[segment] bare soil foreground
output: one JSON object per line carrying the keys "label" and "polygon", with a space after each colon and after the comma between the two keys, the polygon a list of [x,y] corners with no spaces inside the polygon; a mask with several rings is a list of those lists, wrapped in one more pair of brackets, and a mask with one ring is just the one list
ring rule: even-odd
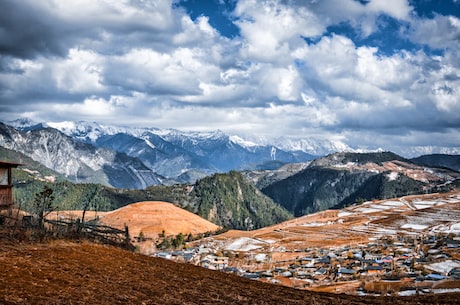
{"label": "bare soil foreground", "polygon": [[304,304],[393,304],[458,304],[460,293],[424,295],[407,297],[364,297],[303,291],[276,285],[268,284],[198,267],[188,264],[182,264],[134,253],[109,246],[94,244],[88,242],[52,241],[44,243],[20,243],[11,241],[5,238],[0,238],[0,304]]}

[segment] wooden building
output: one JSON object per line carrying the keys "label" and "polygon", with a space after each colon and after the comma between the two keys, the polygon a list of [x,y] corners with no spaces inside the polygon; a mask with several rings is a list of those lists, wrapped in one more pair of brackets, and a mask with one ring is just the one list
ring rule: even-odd
{"label": "wooden building", "polygon": [[21,164],[0,161],[0,208],[7,208],[13,205],[12,186],[13,188],[12,181],[12,168],[15,168]]}

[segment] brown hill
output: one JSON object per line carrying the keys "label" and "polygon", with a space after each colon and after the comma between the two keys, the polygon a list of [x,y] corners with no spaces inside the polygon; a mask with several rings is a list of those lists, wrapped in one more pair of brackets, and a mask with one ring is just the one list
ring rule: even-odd
{"label": "brown hill", "polygon": [[289,220],[272,226],[248,232],[233,230],[207,240],[211,242],[215,239],[225,240],[224,246],[236,239],[246,237],[262,240],[271,240],[265,247],[283,246],[290,250],[309,247],[337,247],[351,245],[365,244],[380,237],[398,234],[413,235],[417,234],[460,233],[460,190],[447,193],[439,193],[420,195],[406,196],[399,198],[369,201],[362,204],[348,207],[338,210],[327,210]]}
{"label": "brown hill", "polygon": [[364,297],[319,293],[297,290],[286,287],[258,282],[219,272],[197,267],[187,264],[180,264],[165,260],[146,256],[107,246],[85,243],[74,243],[63,241],[56,241],[44,244],[16,243],[0,238],[0,304],[166,304],[321,304],[458,304],[459,294],[428,295],[405,297]]}
{"label": "brown hill", "polygon": [[122,229],[126,224],[129,228],[131,236],[138,236],[142,232],[145,237],[150,238],[155,238],[164,231],[165,235],[176,235],[180,233],[196,235],[201,233],[217,231],[220,227],[194,214],[176,206],[170,203],[157,201],[146,201],[131,204],[113,211],[105,213],[100,219],[103,224]]}

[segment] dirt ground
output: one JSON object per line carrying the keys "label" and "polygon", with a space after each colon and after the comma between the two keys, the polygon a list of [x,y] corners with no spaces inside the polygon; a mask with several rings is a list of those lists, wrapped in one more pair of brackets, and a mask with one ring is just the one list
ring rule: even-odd
{"label": "dirt ground", "polygon": [[407,297],[364,297],[303,291],[277,285],[263,283],[215,271],[208,270],[188,264],[180,264],[158,258],[154,258],[105,245],[94,244],[86,241],[78,242],[58,240],[39,243],[19,242],[0,236],[0,304],[167,304],[315,304],[319,305],[352,304],[458,304],[460,293],[415,296]]}
{"label": "dirt ground", "polygon": [[129,226],[130,236],[137,236],[142,232],[145,237],[154,238],[163,231],[167,235],[176,235],[180,233],[186,235],[190,233],[194,235],[206,232],[213,232],[219,229],[218,226],[192,213],[167,202],[155,201],[146,201],[131,204],[107,213],[101,217],[101,223],[115,228],[124,229],[125,225]]}

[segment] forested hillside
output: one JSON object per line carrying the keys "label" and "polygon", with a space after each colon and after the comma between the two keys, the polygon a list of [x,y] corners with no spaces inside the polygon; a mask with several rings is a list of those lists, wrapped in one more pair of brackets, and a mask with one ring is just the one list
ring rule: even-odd
{"label": "forested hillside", "polygon": [[225,174],[218,174],[199,180],[191,193],[191,198],[197,202],[195,209],[199,215],[223,227],[231,227],[241,229],[253,229],[267,226],[284,221],[292,217],[285,209],[275,203],[269,198],[263,194],[240,173],[235,171]]}
{"label": "forested hillside", "polygon": [[348,153],[344,152],[333,154],[314,160],[303,170],[285,179],[277,181],[264,187],[262,192],[284,207],[296,216],[299,216],[331,208],[340,208],[358,202],[375,199],[382,199],[435,191],[449,190],[459,176],[457,172],[436,168],[425,168],[417,165],[391,152],[367,153]]}
{"label": "forested hillside", "polygon": [[170,186],[152,186],[144,190],[115,189],[100,184],[86,183],[74,183],[67,181],[58,174],[35,162],[26,157],[18,155],[14,152],[2,149],[3,158],[18,162],[18,160],[27,165],[14,170],[14,198],[17,205],[22,209],[29,212],[34,212],[34,204],[36,197],[46,186],[52,189],[54,198],[52,210],[83,210],[110,211],[134,202],[145,201],[166,201],[193,212],[218,225],[231,229],[255,229],[274,224],[288,219],[293,216],[283,208],[277,205],[269,198],[263,194],[242,175],[238,172],[232,172],[225,174],[218,174],[199,180],[195,185],[185,184],[177,184]]}

